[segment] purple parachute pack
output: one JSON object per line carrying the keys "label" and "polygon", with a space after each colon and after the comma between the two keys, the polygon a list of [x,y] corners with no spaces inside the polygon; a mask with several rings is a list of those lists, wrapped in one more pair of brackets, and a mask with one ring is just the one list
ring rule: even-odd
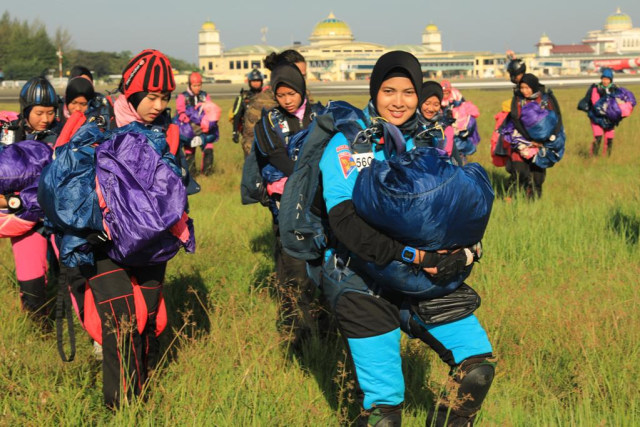
{"label": "purple parachute pack", "polygon": [[11,237],[23,234],[44,217],[44,213],[37,202],[37,192],[39,180],[43,169],[50,163],[53,152],[49,145],[40,141],[26,140],[7,145],[1,144],[0,149],[0,194],[18,196],[20,202],[16,209],[11,209],[0,211],[0,237]]}
{"label": "purple parachute pack", "polygon": [[537,102],[529,102],[522,107],[521,112],[520,119],[524,127],[534,141],[542,142],[543,148],[532,147],[533,141],[529,141],[517,131],[510,117],[507,117],[500,131],[505,141],[511,145],[513,149],[519,152],[521,156],[527,159],[532,159],[533,163],[540,167],[545,168],[551,167],[561,159],[563,155],[566,136],[563,128],[558,134],[554,134],[559,118],[555,111],[544,108]]}
{"label": "purple parachute pack", "polygon": [[90,234],[105,231],[112,242],[104,248],[112,260],[131,266],[155,264],[168,261],[183,247],[188,252],[195,252],[195,241],[192,221],[185,212],[187,196],[180,172],[163,132],[134,123],[110,132],[100,133],[93,123],[85,123],[71,138],[69,142],[56,148],[55,160],[43,172],[40,187],[40,200],[50,226],[62,236],[60,250],[62,263],[70,267],[93,262],[92,251],[85,238]]}

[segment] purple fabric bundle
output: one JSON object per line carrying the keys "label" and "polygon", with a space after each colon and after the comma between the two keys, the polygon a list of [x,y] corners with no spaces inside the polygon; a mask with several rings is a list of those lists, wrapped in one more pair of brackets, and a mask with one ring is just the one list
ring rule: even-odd
{"label": "purple fabric bundle", "polygon": [[145,135],[133,132],[115,135],[96,148],[96,175],[107,209],[103,211],[104,220],[114,243],[107,254],[113,259],[127,265],[146,265],[159,263],[171,259],[183,245],[188,252],[195,252],[195,243],[193,225],[190,219],[186,223],[189,233],[187,241],[181,241],[169,229],[179,222],[183,216],[187,200],[186,190],[181,178],[167,165],[148,142]]}
{"label": "purple fabric bundle", "polygon": [[17,212],[16,216],[28,221],[37,221],[45,216],[37,201],[37,193],[38,185],[43,168],[51,162],[53,152],[49,145],[40,141],[26,140],[6,146],[0,153],[0,194],[20,193],[23,209]]}

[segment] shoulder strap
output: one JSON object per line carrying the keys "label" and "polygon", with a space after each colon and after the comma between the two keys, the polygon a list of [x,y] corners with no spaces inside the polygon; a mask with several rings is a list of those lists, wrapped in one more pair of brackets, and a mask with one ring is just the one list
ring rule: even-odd
{"label": "shoulder strap", "polygon": [[53,148],[55,149],[68,143],[71,138],[84,123],[85,123],[86,119],[85,115],[81,111],[76,111],[69,117],[62,130]]}

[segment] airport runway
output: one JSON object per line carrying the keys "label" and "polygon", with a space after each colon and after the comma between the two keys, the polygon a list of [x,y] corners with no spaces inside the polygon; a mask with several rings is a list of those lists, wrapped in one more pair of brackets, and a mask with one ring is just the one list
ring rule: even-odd
{"label": "airport runway", "polygon": [[[310,92],[317,95],[350,94],[368,94],[368,85],[366,81],[351,81],[349,82],[312,82],[308,84]],[[451,80],[454,87],[462,89],[484,89],[491,90],[508,89],[514,86],[511,82],[501,79],[484,79],[466,80]],[[540,82],[551,88],[558,87],[565,87],[582,86],[586,88],[591,83],[598,82],[598,74],[588,77],[568,77],[564,78],[552,77],[542,78]],[[246,85],[224,83],[205,84],[203,88],[214,98],[231,98],[237,96],[241,88],[246,87]],[[0,102],[14,102],[18,99],[19,88],[0,88]],[[640,84],[640,75],[616,75],[614,81],[618,84]],[[115,89],[115,85],[111,86],[98,86],[98,91],[103,92]],[[185,86],[178,86],[177,92],[185,91]],[[60,88],[56,88],[59,93],[64,92]]]}

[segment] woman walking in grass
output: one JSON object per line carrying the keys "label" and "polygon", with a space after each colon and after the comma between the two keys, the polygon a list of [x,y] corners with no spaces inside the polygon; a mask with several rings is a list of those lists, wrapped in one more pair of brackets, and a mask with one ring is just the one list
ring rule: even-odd
{"label": "woman walking in grass", "polygon": [[[429,306],[440,306],[438,298],[460,293],[456,289],[471,289],[453,280],[468,271],[474,260],[474,251],[464,246],[442,252],[423,250],[391,237],[404,223],[399,215],[393,219],[377,217],[381,212],[365,216],[362,206],[372,208],[362,190],[363,179],[372,169],[397,161],[388,171],[399,170],[398,177],[412,174],[408,163],[424,161],[455,173],[456,169],[445,152],[432,147],[416,148],[417,142],[413,137],[422,129],[417,113],[422,82],[421,68],[417,59],[405,51],[392,51],[381,56],[375,64],[370,81],[370,100],[358,125],[365,128],[354,140],[341,131],[328,142],[320,161],[323,195],[330,227],[329,249],[325,253],[322,284],[323,290],[331,306],[355,368],[358,396],[362,411],[357,425],[385,426],[400,425],[405,390],[400,349],[400,330],[427,343],[451,368],[451,384],[449,398],[436,403],[429,412],[427,425],[465,425],[472,423],[491,385],[494,374],[491,345],[484,330],[473,313],[474,307],[458,318],[446,309],[439,312],[434,324]],[[392,264],[413,271],[412,275],[429,275],[435,282],[452,284],[448,290],[443,286],[430,287],[439,294],[429,299],[408,297],[400,276],[392,277],[389,284],[397,289],[379,287],[376,278]],[[408,234],[418,238],[421,221],[417,211],[403,213],[409,219]],[[371,186],[380,190],[376,195],[390,194],[377,185]],[[370,269],[362,268],[363,262],[374,266]],[[402,192],[402,200],[412,199]]]}
{"label": "woman walking in grass", "polygon": [[503,126],[502,133],[505,139],[511,146],[511,154],[506,164],[506,168],[511,176],[511,189],[521,188],[527,197],[531,199],[540,197],[547,170],[560,160],[564,153],[565,134],[559,105],[551,90],[546,90],[535,75],[527,73],[521,79],[519,85],[519,91],[514,94],[509,115],[509,122]]}
{"label": "woman walking in grass", "polygon": [[[178,127],[172,125],[167,106],[175,85],[171,65],[167,57],[159,51],[147,49],[132,58],[123,71],[119,95],[114,106],[118,129],[103,134],[92,121],[83,124],[84,118],[77,112],[70,117],[56,148],[56,158],[41,185],[43,204],[49,206],[47,214],[62,239],[61,260],[69,268],[81,268],[89,286],[84,291],[84,314],[81,319],[91,336],[102,345],[103,391],[105,405],[116,408],[142,393],[160,355],[157,336],[165,329],[167,318],[162,292],[167,261],[183,246],[189,253],[195,250],[192,222],[185,213],[187,197],[182,175],[175,156],[179,146]],[[70,219],[63,214],[68,208],[74,212]],[[72,170],[65,169],[69,162],[77,164]]]}
{"label": "woman walking in grass", "polygon": [[590,86],[584,98],[580,103],[578,108],[586,112],[590,120],[593,135],[594,139],[591,145],[590,152],[591,156],[598,156],[600,152],[600,147],[602,144],[602,153],[610,157],[612,150],[613,140],[615,136],[615,127],[619,125],[623,118],[628,117],[631,113],[636,104],[634,94],[624,88],[616,86],[613,82],[614,77],[612,68],[603,68],[601,76],[601,82]]}
{"label": "woman walking in grass", "polygon": [[274,252],[280,304],[280,325],[283,333],[292,338],[294,346],[300,345],[302,341],[311,331],[313,318],[317,316],[312,308],[316,287],[308,277],[305,262],[292,257],[283,250],[280,236],[278,218],[280,202],[288,176],[293,172],[295,163],[300,147],[293,142],[296,135],[308,127],[320,108],[319,104],[313,105],[308,101],[304,76],[296,65],[286,62],[273,67],[270,83],[278,106],[263,113],[262,119],[255,125],[255,151],[258,163],[269,197],[269,206],[273,220],[273,228],[276,242]]}

